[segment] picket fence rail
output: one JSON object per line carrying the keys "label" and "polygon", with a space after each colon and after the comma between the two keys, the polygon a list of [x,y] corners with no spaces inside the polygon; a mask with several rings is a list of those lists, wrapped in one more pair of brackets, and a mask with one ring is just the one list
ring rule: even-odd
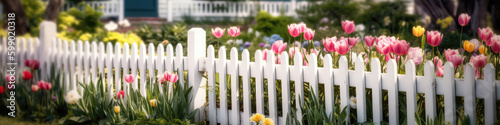
{"label": "picket fence rail", "polygon": [[[97,80],[97,75],[107,70],[107,89],[109,96],[113,96],[113,87],[117,91],[129,87],[122,78],[127,74],[139,75],[130,86],[134,89],[138,89],[146,97],[146,79],[155,80],[156,72],[160,73],[164,71],[175,72],[180,76],[179,82],[184,83],[184,71],[188,71],[186,84],[193,87],[191,95],[193,102],[191,109],[200,108],[195,121],[207,120],[213,125],[219,123],[223,125],[230,124],[249,124],[249,118],[253,114],[251,96],[256,97],[256,113],[264,114],[265,103],[268,103],[269,114],[267,115],[281,125],[285,124],[286,115],[293,107],[288,103],[294,97],[297,104],[303,101],[304,89],[303,83],[307,82],[317,95],[319,84],[325,85],[325,106],[327,113],[331,113],[334,103],[334,86],[339,86],[341,107],[348,106],[350,101],[349,87],[355,87],[357,97],[357,122],[363,122],[367,120],[367,105],[365,92],[367,88],[372,90],[373,122],[379,123],[383,116],[382,106],[389,105],[389,124],[399,124],[398,92],[406,92],[407,120],[409,124],[415,124],[415,113],[417,109],[417,93],[425,93],[425,109],[426,115],[432,118],[436,115],[436,95],[444,95],[445,120],[453,124],[457,124],[456,107],[456,97],[464,97],[464,112],[471,117],[471,123],[475,125],[476,102],[478,98],[484,99],[484,115],[486,124],[494,124],[498,118],[496,101],[500,99],[500,81],[496,81],[494,76],[495,68],[490,62],[484,69],[484,79],[474,79],[474,67],[469,64],[465,65],[465,79],[458,79],[454,77],[454,69],[451,62],[444,63],[444,77],[435,77],[433,62],[425,62],[424,67],[424,76],[416,76],[416,69],[412,60],[408,61],[405,65],[405,74],[398,74],[396,60],[390,60],[387,64],[386,74],[381,72],[380,60],[374,57],[371,63],[371,72],[364,71],[365,64],[362,57],[358,56],[355,61],[355,70],[348,70],[346,57],[341,57],[339,61],[339,69],[332,68],[332,58],[328,54],[321,58],[324,63],[323,68],[317,65],[318,58],[315,54],[308,57],[309,65],[303,67],[301,55],[293,58],[295,65],[288,65],[289,56],[286,51],[280,55],[281,64],[270,63],[263,60],[263,53],[259,50],[255,52],[255,61],[251,63],[249,50],[243,50],[240,56],[236,48],[230,49],[230,59],[226,59],[226,48],[222,46],[218,52],[219,58],[215,58],[215,50],[213,46],[206,46],[206,32],[200,28],[193,28],[188,31],[187,55],[183,55],[184,48],[181,44],[175,45],[175,53],[173,46],[169,44],[165,47],[161,44],[156,47],[152,44],[144,45],[115,44],[99,42],[65,41],[54,39],[51,49],[46,52],[38,52],[34,47],[45,44],[36,38],[25,39],[20,37],[17,42],[17,59],[20,72],[23,68],[22,62],[27,59],[38,59],[34,53],[47,54],[49,59],[41,64],[43,69],[49,69],[47,64],[52,63],[56,65],[58,71],[62,71],[67,79],[62,84],[67,84],[65,91],[82,88],[76,83],[81,80],[85,83]],[[276,84],[276,80],[281,80],[282,96],[282,115],[278,115]],[[6,67],[7,49],[7,39],[3,37],[0,51],[2,66]],[[218,74],[219,82],[220,107],[217,107],[216,93],[216,74]],[[386,104],[382,102],[382,90],[387,90],[389,100]],[[264,102],[264,78],[267,82],[268,102]],[[243,95],[238,95],[239,77],[242,77]],[[226,75],[230,75],[231,91],[227,91]],[[229,111],[227,103],[228,92],[232,95],[230,100],[233,108]],[[275,56],[272,52],[267,54],[267,60],[274,60]],[[256,95],[251,95],[250,88],[256,88]],[[293,80],[296,88],[290,88],[289,84]],[[255,87],[250,84],[251,78],[255,79]],[[295,97],[291,96],[290,90],[296,91]],[[243,104],[239,103],[238,96],[242,96]],[[239,107],[243,105],[243,112],[233,107]],[[301,116],[301,111],[297,110],[297,116]],[[119,69],[124,69],[123,74]],[[46,70],[42,73],[50,72]],[[204,99],[208,95],[208,100]]]}

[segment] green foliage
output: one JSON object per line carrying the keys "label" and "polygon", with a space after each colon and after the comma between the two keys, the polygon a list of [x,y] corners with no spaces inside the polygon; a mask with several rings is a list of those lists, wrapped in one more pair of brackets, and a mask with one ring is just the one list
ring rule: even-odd
{"label": "green foliage", "polygon": [[180,42],[182,46],[187,46],[187,31],[188,31],[185,24],[181,23],[177,23],[172,25],[165,24],[167,25],[162,25],[159,32],[153,31],[152,27],[150,25],[144,24],[139,28],[133,31],[135,33],[145,42],[145,44],[153,43],[155,46],[166,40],[168,40],[172,45],[176,45]]}
{"label": "green foliage", "polygon": [[410,31],[405,35],[412,36],[412,30],[410,26],[415,26],[420,23],[418,21],[419,15],[410,15],[405,13],[407,8],[404,2],[400,1],[395,2],[387,2],[373,3],[369,3],[370,7],[368,9],[364,10],[358,18],[356,23],[364,24],[366,28],[365,31],[367,34],[382,35],[396,34],[400,32]]}
{"label": "green foliage", "polygon": [[344,20],[351,20],[355,19],[358,14],[359,16],[359,13],[361,8],[359,4],[350,0],[326,0],[321,3],[322,4],[313,3],[311,2],[313,5],[303,10],[297,10],[298,17],[308,25],[308,27],[317,28],[319,23],[321,19],[325,17],[329,19],[331,21],[333,21],[333,25],[328,25],[331,26],[336,26],[340,27],[341,25],[341,21]]}
{"label": "green foliage", "polygon": [[[80,10],[76,7],[70,8],[67,12],[70,15],[76,18],[76,19],[80,22],[72,25],[71,24],[72,29],[73,27],[75,31],[79,31],[82,33],[97,33],[103,25],[99,20],[103,14],[103,13],[99,11],[87,4],[82,5],[81,3],[79,6],[84,6],[84,10]],[[65,13],[66,12],[61,12],[61,13]],[[64,14],[59,14],[62,15]]]}
{"label": "green foliage", "polygon": [[30,29],[29,34],[33,36],[38,36],[39,34],[39,29],[38,25],[43,21],[43,17],[45,12],[45,7],[44,3],[40,0],[21,0],[21,4],[25,12],[28,25]]}
{"label": "green foliage", "polygon": [[172,91],[168,91],[167,86],[168,88],[168,84],[164,84],[164,88],[163,91],[167,94],[162,94],[158,92],[154,92],[153,96],[151,97],[156,97],[158,101],[157,100],[157,105],[154,110],[154,115],[152,116],[156,119],[164,119],[168,121],[174,121],[178,120],[185,121],[193,119],[195,114],[197,113],[198,109],[194,109],[196,110],[190,112],[189,107],[192,103],[192,101],[189,96],[190,91],[191,93],[192,87],[188,87],[187,85],[182,85],[178,82],[172,86]]}
{"label": "green foliage", "polygon": [[[277,34],[283,37],[284,36],[289,36],[288,30],[286,26],[293,22],[294,22],[294,18],[281,15],[282,16],[277,16],[275,17],[269,14],[269,13],[265,11],[261,11],[257,14],[256,19],[257,23],[252,27],[257,31],[258,31],[262,33],[262,35],[266,35],[269,36],[273,34]],[[286,38],[288,37],[284,37],[286,42],[287,39]]]}

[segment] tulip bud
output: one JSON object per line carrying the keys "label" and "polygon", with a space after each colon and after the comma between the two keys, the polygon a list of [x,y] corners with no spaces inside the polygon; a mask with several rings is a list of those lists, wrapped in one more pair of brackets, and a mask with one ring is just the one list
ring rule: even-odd
{"label": "tulip bud", "polygon": [[484,55],[488,55],[487,54],[486,51],[487,53],[487,49],[484,45],[480,45],[479,50],[480,53]]}
{"label": "tulip bud", "polygon": [[119,106],[115,106],[114,109],[115,113],[120,113],[120,107]]}
{"label": "tulip bud", "polygon": [[155,107],[156,103],[156,99],[152,99],[151,101],[150,99],[150,103],[153,108]]}

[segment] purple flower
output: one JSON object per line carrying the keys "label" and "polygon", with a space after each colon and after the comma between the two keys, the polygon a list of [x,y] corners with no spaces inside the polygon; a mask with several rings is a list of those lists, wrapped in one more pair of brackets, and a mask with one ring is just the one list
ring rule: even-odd
{"label": "purple flower", "polygon": [[321,43],[318,41],[314,41],[313,43],[315,47],[319,47]]}
{"label": "purple flower", "polygon": [[264,47],[265,45],[265,43],[259,43],[259,47]]}
{"label": "purple flower", "polygon": [[56,96],[53,96],[52,99],[55,100],[57,99]]}
{"label": "purple flower", "polygon": [[320,23],[328,23],[329,21],[330,20],[326,17],[325,17],[321,19]]}
{"label": "purple flower", "polygon": [[251,45],[251,43],[247,41],[248,42],[245,42],[243,46],[246,48],[250,47]]}
{"label": "purple flower", "polygon": [[302,47],[306,47],[310,44],[309,43],[308,41],[304,41],[302,44]]}
{"label": "purple flower", "polygon": [[264,48],[270,48],[272,46],[270,44],[266,44],[265,43]]}

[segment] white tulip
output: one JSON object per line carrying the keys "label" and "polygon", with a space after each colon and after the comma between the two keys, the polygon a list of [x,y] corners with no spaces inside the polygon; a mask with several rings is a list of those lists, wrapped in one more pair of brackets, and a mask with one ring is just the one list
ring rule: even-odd
{"label": "white tulip", "polygon": [[65,97],[65,101],[69,104],[75,104],[81,97],[76,90],[71,90],[73,91],[68,92],[66,96]]}
{"label": "white tulip", "polygon": [[350,99],[350,107],[354,109],[358,108],[357,107],[357,104],[356,97],[351,96]]}

